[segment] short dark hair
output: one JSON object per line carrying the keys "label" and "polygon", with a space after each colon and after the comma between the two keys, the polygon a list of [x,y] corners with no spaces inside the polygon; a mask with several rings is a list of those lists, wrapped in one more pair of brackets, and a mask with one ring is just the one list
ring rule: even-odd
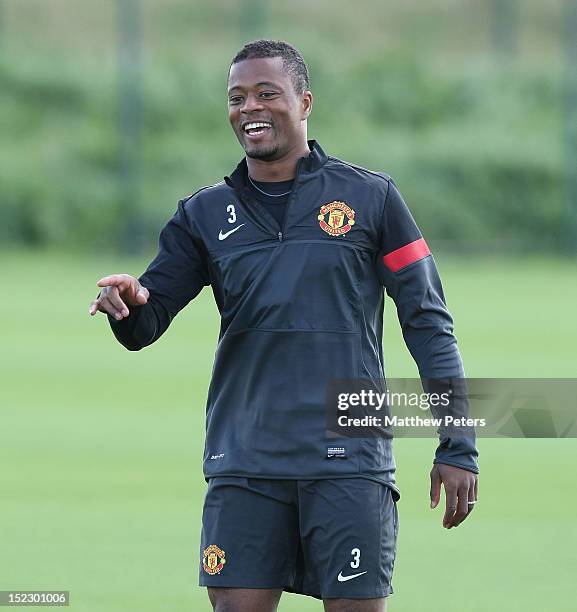
{"label": "short dark hair", "polygon": [[235,56],[232,61],[230,67],[235,64],[244,60],[251,59],[281,57],[285,68],[290,75],[296,92],[300,94],[309,89],[310,85],[308,69],[303,57],[297,49],[291,45],[283,41],[272,40],[268,39],[260,39],[246,44]]}

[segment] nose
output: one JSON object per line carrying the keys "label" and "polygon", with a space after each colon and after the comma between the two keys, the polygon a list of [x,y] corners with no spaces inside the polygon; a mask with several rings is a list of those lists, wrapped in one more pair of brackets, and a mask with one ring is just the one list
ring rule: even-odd
{"label": "nose", "polygon": [[248,94],[245,98],[240,110],[243,113],[251,113],[263,109],[262,101],[257,95],[253,94]]}

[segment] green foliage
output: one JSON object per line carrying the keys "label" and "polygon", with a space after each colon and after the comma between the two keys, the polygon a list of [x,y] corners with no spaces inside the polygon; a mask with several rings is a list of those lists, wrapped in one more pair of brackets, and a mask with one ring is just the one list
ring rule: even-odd
{"label": "green foliage", "polygon": [[[365,55],[340,67],[311,58],[315,104],[308,135],[318,139],[329,153],[393,175],[428,239],[460,249],[492,248],[557,250],[562,247],[566,217],[565,173],[559,120],[561,109],[555,76],[548,69],[515,70],[511,66],[469,65],[466,70],[427,61],[422,55],[394,53],[385,58]],[[88,64],[73,56],[43,57],[31,54],[16,62],[0,61],[0,126],[4,141],[0,147],[0,242],[89,248],[126,248],[126,228],[137,221],[143,244],[153,245],[162,223],[169,217],[180,197],[219,180],[232,169],[242,154],[227,123],[225,95],[226,61],[203,62],[171,57],[147,66],[143,76],[144,121],[140,141],[133,150],[137,169],[133,183],[124,182],[120,168],[117,79],[105,66]]]}

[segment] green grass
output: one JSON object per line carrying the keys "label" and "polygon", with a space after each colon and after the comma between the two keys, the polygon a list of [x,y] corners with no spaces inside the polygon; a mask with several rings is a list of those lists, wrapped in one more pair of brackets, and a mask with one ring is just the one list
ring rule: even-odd
{"label": "green grass", "polygon": [[[75,257],[55,254],[2,253],[3,295],[0,323],[1,352],[0,419],[0,589],[70,589],[72,611],[209,611],[205,591],[196,585],[202,497],[206,487],[201,474],[204,406],[218,330],[212,296],[207,290],[183,312],[157,345],[138,353],[129,353],[115,342],[102,314],[92,320],[86,313],[99,276],[116,271],[140,274],[145,261]],[[428,509],[428,476],[434,445],[432,440],[405,439],[397,441],[398,480],[401,488],[399,549],[390,611],[427,612],[572,610],[577,562],[576,485],[573,467],[577,458],[576,440],[480,440],[482,476],[477,510],[461,528],[447,532],[440,527],[441,512]],[[577,328],[569,316],[577,295],[575,263],[559,260],[459,260],[437,257],[469,376],[576,377]],[[385,340],[389,376],[411,376],[416,371],[405,348],[389,301]],[[308,598],[283,595],[280,612],[320,610],[322,605]]]}

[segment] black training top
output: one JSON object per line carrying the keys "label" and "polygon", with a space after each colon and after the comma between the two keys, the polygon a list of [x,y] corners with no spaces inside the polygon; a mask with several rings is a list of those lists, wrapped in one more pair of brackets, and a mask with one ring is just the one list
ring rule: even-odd
{"label": "black training top", "polygon": [[[303,479],[361,477],[376,479],[394,488],[395,465],[391,439],[329,439],[326,432],[325,403],[326,389],[336,379],[356,378],[375,381],[384,377],[382,347],[384,288],[395,302],[405,341],[423,378],[442,379],[465,376],[434,259],[393,181],[385,174],[372,172],[326,155],[315,141],[309,142],[311,153],[300,161],[282,222],[254,197],[254,190],[249,186],[246,161],[242,160],[231,176],[180,201],[176,212],[161,232],[158,254],[139,280],[151,293],[146,306],[132,307],[130,317],[118,322],[108,317],[116,337],[128,350],[138,350],[158,340],[173,319],[204,287],[210,284],[222,321],[206,409],[205,477],[228,475],[252,477]],[[442,436],[434,461],[477,471],[477,452],[473,441]],[[330,461],[328,449],[346,446],[346,459]]]}

